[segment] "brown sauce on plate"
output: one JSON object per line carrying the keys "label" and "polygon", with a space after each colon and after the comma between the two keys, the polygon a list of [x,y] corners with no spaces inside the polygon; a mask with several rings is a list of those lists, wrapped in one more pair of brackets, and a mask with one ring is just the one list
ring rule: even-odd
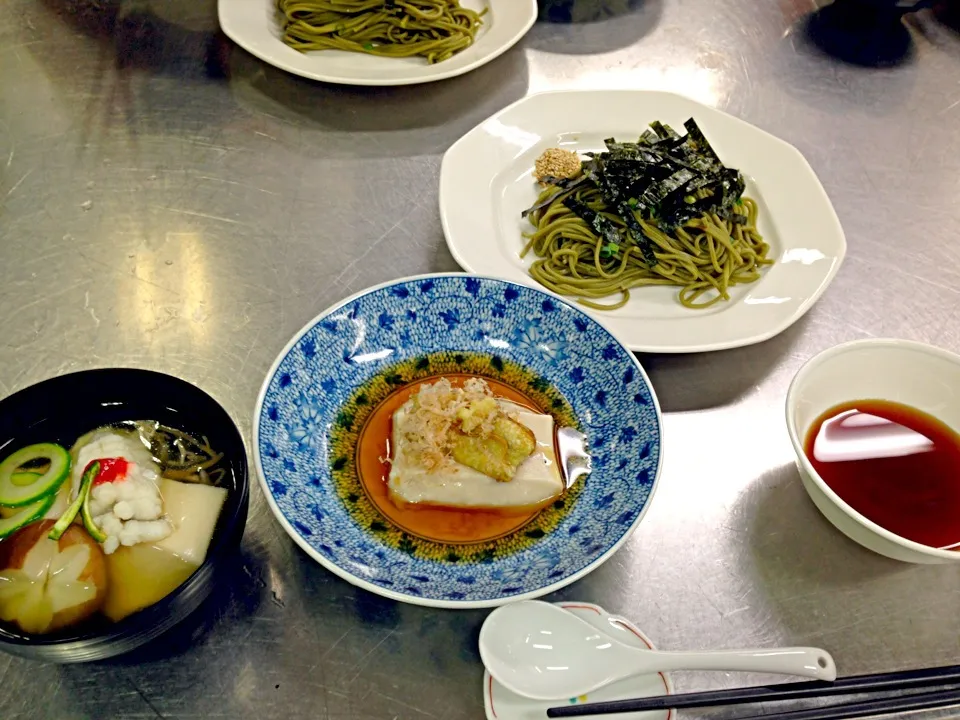
{"label": "brown sauce on plate", "polygon": [[960,435],[935,417],[908,405],[882,400],[860,400],[841,404],[825,412],[812,424],[805,441],[805,454],[822,479],[849,505],[873,522],[903,538],[935,548],[960,547]]}
{"label": "brown sauce on plate", "polygon": [[[386,398],[371,414],[361,430],[357,447],[357,468],[361,484],[369,499],[388,520],[407,533],[432,541],[455,544],[478,543],[498,538],[517,531],[537,515],[541,508],[501,510],[493,509],[463,509],[417,505],[397,506],[389,496],[388,483],[390,464],[385,459],[390,456],[390,442],[392,435],[392,416],[423,384],[436,382],[440,376],[418,380],[401,388]],[[495,396],[517,403],[537,413],[544,413],[531,399],[510,386],[490,378],[484,378]],[[447,378],[455,386],[460,386],[474,375],[445,373],[442,377]]]}

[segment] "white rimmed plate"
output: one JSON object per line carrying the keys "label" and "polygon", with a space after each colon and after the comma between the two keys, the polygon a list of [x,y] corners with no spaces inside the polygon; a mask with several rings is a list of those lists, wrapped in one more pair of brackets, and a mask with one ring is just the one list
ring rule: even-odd
{"label": "white rimmed plate", "polygon": [[679,127],[693,116],[726,165],[740,169],[747,180],[747,194],[757,200],[760,207],[759,229],[771,246],[775,262],[758,282],[733,288],[731,300],[704,310],[690,310],[679,304],[676,288],[653,287],[634,290],[626,307],[612,311],[591,311],[633,351],[675,353],[709,351],[748,345],[771,338],[798,320],[823,293],[839,269],[847,247],[844,234],[832,205],[812,169],[796,148],[738,119],[684,97],[668,93],[641,91],[574,91],[537,94],[518,101],[477,126],[452,146],[443,157],[440,181],[440,212],[447,243],[456,261],[467,271],[534,285],[526,270],[533,259],[519,257],[529,225],[520,212],[534,203],[538,193],[531,172],[535,160],[546,148],[558,146],[581,152],[602,150],[605,137],[634,141],[654,119]]}
{"label": "white rimmed plate", "polygon": [[275,0],[219,0],[218,11],[221,27],[228,37],[249,52],[267,63],[291,73],[315,80],[333,83],[354,85],[387,86],[425,83],[458,76],[484,65],[504,53],[521,39],[533,25],[537,16],[537,0],[462,0],[463,7],[479,11],[487,8],[487,13],[474,45],[445,61],[430,66],[421,58],[387,58],[336,50],[302,53],[287,46],[280,40],[280,26],[275,18]]}
{"label": "white rimmed plate", "polygon": [[[536,701],[517,695],[503,687],[485,671],[483,681],[485,711],[488,720],[539,720],[545,717],[548,708],[564,704],[559,701]],[[607,613],[602,607],[589,603],[572,601],[555,603],[559,607],[578,616],[598,629],[628,646],[652,650],[656,649],[650,640],[630,622],[624,618]],[[666,673],[630,677],[586,695],[568,699],[570,705],[666,695],[672,694],[672,685]],[[627,713],[616,715],[624,720],[671,720],[673,714],[672,709],[639,713]]]}

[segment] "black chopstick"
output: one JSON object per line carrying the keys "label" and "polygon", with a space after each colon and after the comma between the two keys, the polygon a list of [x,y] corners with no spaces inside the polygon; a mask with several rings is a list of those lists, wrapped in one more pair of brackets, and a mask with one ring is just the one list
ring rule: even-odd
{"label": "black chopstick", "polygon": [[615,701],[601,702],[550,708],[547,712],[548,717],[571,717],[676,708],[689,708],[791,700],[868,692],[889,691],[960,683],[960,665],[844,677],[833,682],[811,681],[760,686]]}
{"label": "black chopstick", "polygon": [[920,693],[902,696],[890,696],[868,700],[837,704],[791,711],[778,711],[772,714],[751,715],[738,718],[736,720],[770,720],[774,718],[781,720],[850,720],[854,718],[904,713],[956,705],[960,705],[960,687],[951,689]]}

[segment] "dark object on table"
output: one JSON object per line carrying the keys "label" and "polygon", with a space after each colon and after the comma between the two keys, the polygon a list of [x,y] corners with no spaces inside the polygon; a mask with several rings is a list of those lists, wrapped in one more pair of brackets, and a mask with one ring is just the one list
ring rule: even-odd
{"label": "dark object on table", "polygon": [[[829,697],[843,695],[891,692],[960,684],[960,665],[948,666],[837,678],[835,682],[807,681],[647,698],[556,707],[548,710],[548,717],[571,717],[666,709],[698,708]],[[869,705],[869,712],[864,711],[863,715],[897,712],[960,704],[960,688],[948,688],[910,695],[881,697],[833,706],[817,707],[794,711],[782,711],[768,717],[788,717],[797,720],[826,720],[836,718],[861,716],[838,714],[840,707],[852,712],[853,706]],[[909,708],[900,706],[910,702]]]}
{"label": "dark object on table", "polygon": [[539,20],[556,23],[576,23],[593,22],[628,13],[643,4],[643,0],[538,0],[539,14]]}
{"label": "dark object on table", "polygon": [[812,13],[807,20],[806,31],[811,41],[823,51],[846,62],[871,67],[883,67],[899,64],[909,57],[912,47],[910,35],[902,20],[905,14],[933,6],[933,0],[838,0]]}
{"label": "dark object on table", "polygon": [[792,711],[741,717],[737,720],[770,720],[774,718],[786,720],[849,720],[853,718],[891,716],[902,717],[905,713],[954,706],[960,704],[960,689],[951,689],[908,695],[858,701]]}
{"label": "dark object on table", "polygon": [[0,401],[0,447],[18,447],[37,442],[56,440],[69,443],[94,428],[123,421],[149,419],[203,434],[224,456],[225,475],[221,484],[229,490],[204,562],[184,583],[158,602],[115,623],[94,622],[45,636],[27,635],[6,626],[0,627],[0,650],[25,657],[59,663],[85,662],[123,654],[163,634],[196,610],[212,591],[220,567],[236,553],[246,524],[249,490],[246,451],[240,434],[227,412],[212,398],[194,385],[169,375],[138,369],[98,369],[68,374],[35,384]]}
{"label": "dark object on table", "polygon": [[959,32],[960,32],[960,0],[935,0],[933,4],[933,12],[937,19],[945,25]]}

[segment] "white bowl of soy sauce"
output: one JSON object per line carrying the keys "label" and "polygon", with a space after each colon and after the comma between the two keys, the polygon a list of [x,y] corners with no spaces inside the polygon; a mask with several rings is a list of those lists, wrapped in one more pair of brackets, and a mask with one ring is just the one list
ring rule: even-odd
{"label": "white bowl of soy sauce", "polygon": [[935,347],[905,340],[871,339],[841,344],[817,355],[803,366],[790,385],[786,401],[786,421],[804,486],[821,513],[844,534],[865,547],[887,557],[911,563],[940,564],[960,561],[960,356]]}

